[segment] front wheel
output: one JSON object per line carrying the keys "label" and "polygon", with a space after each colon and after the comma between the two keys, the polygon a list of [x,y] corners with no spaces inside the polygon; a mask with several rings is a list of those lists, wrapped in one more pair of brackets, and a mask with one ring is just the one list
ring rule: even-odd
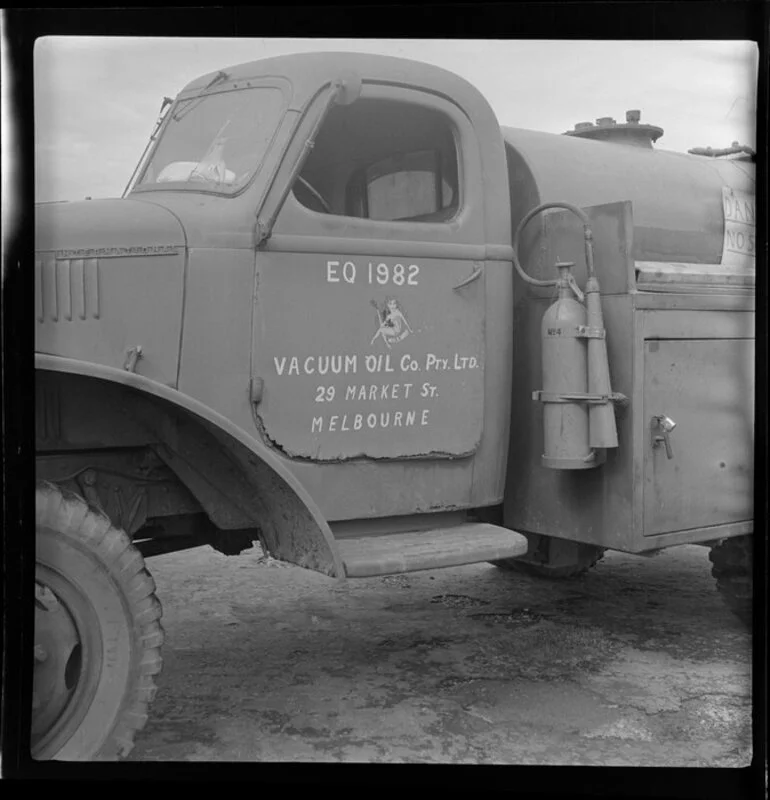
{"label": "front wheel", "polygon": [[115,527],[103,513],[89,506],[81,497],[44,481],[36,489],[36,550],[34,670],[31,751],[35,760],[113,760],[130,752],[135,734],[146,723],[148,706],[157,691],[154,680],[161,667],[160,647],[163,641],[160,604],[155,595],[155,585],[140,554],[123,531]]}

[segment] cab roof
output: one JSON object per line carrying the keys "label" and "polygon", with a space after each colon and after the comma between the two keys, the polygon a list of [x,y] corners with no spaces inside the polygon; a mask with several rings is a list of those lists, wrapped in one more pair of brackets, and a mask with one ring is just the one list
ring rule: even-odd
{"label": "cab roof", "polygon": [[510,210],[504,144],[498,121],[487,100],[470,82],[443,68],[412,60],[389,56],[343,52],[318,52],[281,55],[228,67],[203,75],[186,86],[182,94],[202,92],[209,84],[213,93],[252,80],[270,78],[289,82],[291,89],[291,110],[301,111],[322,86],[345,76],[345,72],[355,72],[361,79],[365,93],[367,84],[380,84],[415,89],[438,96],[458,107],[470,122],[479,145],[481,179],[485,188],[483,201],[486,207],[485,224],[488,243],[510,245]]}
{"label": "cab roof", "polygon": [[291,81],[295,96],[305,96],[314,91],[323,83],[337,78],[342,71],[353,70],[365,81],[385,82],[399,85],[423,87],[454,100],[458,105],[469,110],[480,102],[488,108],[486,101],[472,84],[452,72],[436,66],[412,60],[390,56],[345,52],[318,52],[289,54],[262,59],[223,68],[203,75],[187,84],[182,91],[183,94],[202,90],[223,72],[227,75],[227,80],[217,84],[218,88],[229,84],[256,78],[281,77]]}

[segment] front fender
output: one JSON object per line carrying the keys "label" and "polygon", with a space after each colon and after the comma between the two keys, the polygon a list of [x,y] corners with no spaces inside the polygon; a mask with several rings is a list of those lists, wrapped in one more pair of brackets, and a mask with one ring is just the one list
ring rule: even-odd
{"label": "front fender", "polygon": [[35,353],[36,370],[77,375],[134,390],[129,403],[124,403],[129,414],[154,434],[180,464],[178,474],[198,498],[210,517],[216,522],[215,502],[195,491],[194,482],[185,478],[184,469],[190,470],[231,503],[254,525],[262,530],[267,548],[274,557],[337,577],[345,576],[344,568],[333,534],[316,503],[297,479],[266,446],[224,416],[189,396],[138,374],[106,366],[48,354]]}

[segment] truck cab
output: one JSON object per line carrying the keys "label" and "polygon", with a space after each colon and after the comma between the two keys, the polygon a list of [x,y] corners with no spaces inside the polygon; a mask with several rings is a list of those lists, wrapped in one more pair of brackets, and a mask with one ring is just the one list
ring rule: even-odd
{"label": "truck cab", "polygon": [[[511,376],[511,321],[510,218],[503,138],[492,112],[473,87],[444,71],[395,59],[325,54],[272,59],[206,76],[187,87],[168,111],[156,144],[124,199],[114,205],[114,217],[100,221],[101,236],[146,246],[149,223],[128,217],[126,206],[149,219],[167,220],[169,232],[149,240],[169,249],[134,264],[119,256],[99,263],[103,310],[100,320],[83,320],[94,331],[103,325],[112,346],[94,336],[89,361],[120,369],[130,346],[143,348],[136,373],[204,403],[262,442],[308,488],[326,520],[350,520],[489,505],[502,501]],[[39,216],[39,227],[90,242],[90,224],[97,202],[50,207],[51,223]],[[62,338],[61,324],[42,323],[38,350],[58,356],[83,359],[82,338]],[[352,67],[361,78],[360,96],[347,106],[330,102],[336,78]],[[131,290],[112,287],[123,279],[135,283],[143,302],[131,303]],[[62,249],[53,242],[44,246],[48,253]],[[152,262],[151,275],[135,274]],[[65,334],[79,332],[77,321]]]}

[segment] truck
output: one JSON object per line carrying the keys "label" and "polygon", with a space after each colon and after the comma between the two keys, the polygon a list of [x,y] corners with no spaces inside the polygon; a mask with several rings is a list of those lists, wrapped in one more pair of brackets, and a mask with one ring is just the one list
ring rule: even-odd
{"label": "truck", "polygon": [[112,760],[127,754],[148,716],[162,662],[161,605],[146,561],[157,555],[205,545],[234,556],[258,542],[269,556],[340,580],[488,562],[510,571],[556,579],[585,573],[608,549],[646,556],[683,543],[709,546],[713,574],[729,608],[747,620],[752,598],[755,240],[754,167],[748,147],[675,154],[653,145],[664,132],[630,110],[623,124],[605,116],[561,134],[502,127],[484,96],[466,80],[433,65],[369,54],[317,53],[269,58],[203,75],[164,103],[144,154],[121,198],[37,204],[35,224],[35,333],[36,530],[34,676],[31,752],[36,760]]}

